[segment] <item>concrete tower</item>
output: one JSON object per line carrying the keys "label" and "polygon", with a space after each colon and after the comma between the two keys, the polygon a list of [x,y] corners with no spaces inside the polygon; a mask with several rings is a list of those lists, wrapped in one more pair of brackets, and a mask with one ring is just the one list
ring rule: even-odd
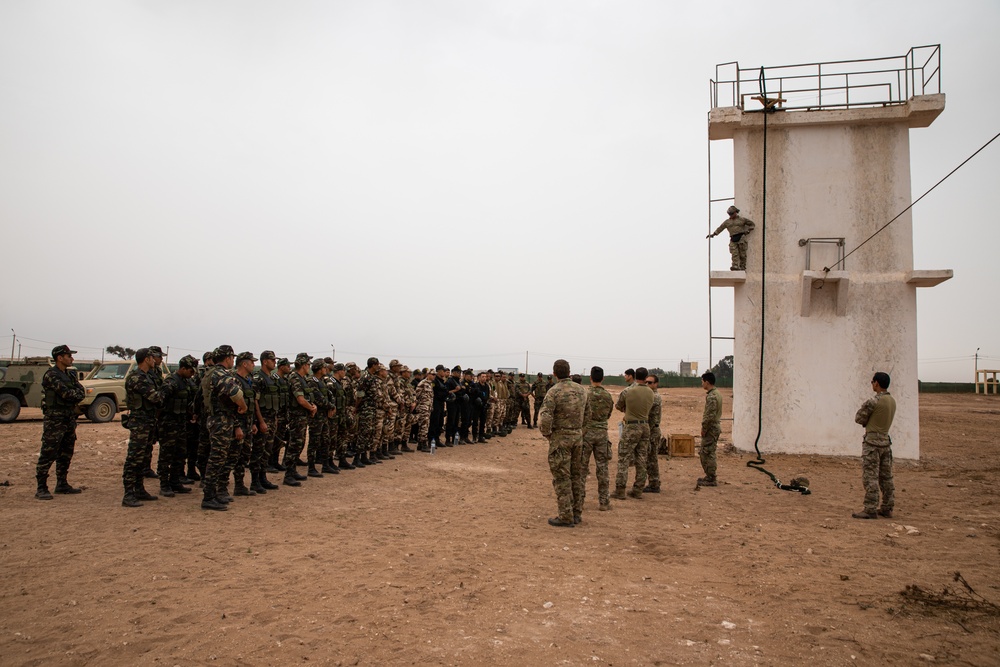
{"label": "concrete tower", "polygon": [[[711,271],[710,285],[734,287],[734,443],[739,449],[752,451],[758,427],[759,366],[762,334],[764,338],[763,410],[760,449],[765,452],[859,454],[862,431],[853,421],[856,410],[871,395],[870,380],[874,371],[888,371],[898,407],[892,433],[897,458],[919,459],[916,288],[936,285],[952,276],[952,271],[914,271],[912,219],[909,211],[842,262],[837,262],[911,203],[909,130],[926,127],[944,110],[945,100],[938,84],[928,91],[940,71],[921,63],[926,52],[911,50],[894,70],[881,61],[809,65],[821,73],[809,78],[783,67],[765,69],[766,78],[758,81],[757,70],[737,70],[735,81],[713,82],[713,107],[709,115],[709,140],[733,139],[735,205],[758,226],[749,237],[747,271]],[[766,119],[766,256],[762,256],[765,120],[761,87],[770,99],[786,98]],[[720,86],[732,91],[733,106],[717,106]],[[871,95],[872,77],[888,79],[885,89]],[[765,290],[763,331],[761,317],[762,276]],[[831,84],[834,70],[851,70]],[[941,53],[937,47],[932,47],[930,64]]]}

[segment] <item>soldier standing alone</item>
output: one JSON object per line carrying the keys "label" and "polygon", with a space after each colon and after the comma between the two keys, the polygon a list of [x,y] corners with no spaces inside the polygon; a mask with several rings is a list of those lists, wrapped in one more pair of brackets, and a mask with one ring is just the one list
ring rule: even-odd
{"label": "soldier standing alone", "polygon": [[[896,405],[895,398],[888,393],[890,381],[889,375],[883,372],[876,372],[871,381],[871,389],[877,393],[865,402],[856,414],[855,422],[865,427],[862,450],[862,461],[863,483],[865,488],[864,511],[852,514],[853,518],[864,519],[875,519],[878,515],[891,519],[894,505],[893,461],[889,431],[893,422]],[[879,496],[880,490],[882,498],[879,508]]]}
{"label": "soldier standing alone", "polygon": [[705,475],[697,480],[697,486],[717,486],[716,472],[717,474],[716,452],[718,439],[721,433],[722,398],[715,386],[716,378],[713,372],[707,372],[702,375],[702,385],[707,393],[701,428],[701,438],[700,459]]}
{"label": "soldier standing alone", "polygon": [[55,494],[81,494],[81,489],[73,487],[67,482],[67,475],[74,451],[76,438],[76,406],[85,398],[85,390],[74,374],[67,372],[74,360],[72,355],[76,353],[66,345],[60,345],[51,350],[55,364],[46,371],[42,379],[43,401],[42,408],[44,417],[43,421],[42,442],[36,467],[37,487],[35,497],[41,500],[49,500],[53,498],[46,485],[51,465],[55,461],[57,481]]}
{"label": "soldier standing alone", "polygon": [[730,234],[730,241],[729,248],[732,259],[731,271],[744,271],[746,267],[748,241],[746,237],[755,229],[755,223],[750,220],[739,215],[740,210],[736,206],[731,206],[726,210],[730,217],[725,221],[712,233],[705,237],[710,239],[719,234],[724,230],[728,230]]}
{"label": "soldier standing alone", "polygon": [[586,392],[583,387],[569,380],[569,362],[559,359],[553,364],[553,372],[560,381],[546,394],[540,415],[539,430],[549,441],[548,459],[557,498],[559,516],[547,520],[550,525],[560,527],[572,527],[582,520],[583,486],[581,475],[583,425],[591,418]]}

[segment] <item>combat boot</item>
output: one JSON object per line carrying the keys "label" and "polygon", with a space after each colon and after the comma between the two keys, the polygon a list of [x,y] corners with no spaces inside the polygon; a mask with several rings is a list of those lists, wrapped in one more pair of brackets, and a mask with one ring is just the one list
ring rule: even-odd
{"label": "combat boot", "polygon": [[307,475],[310,477],[316,477],[320,478],[324,476],[322,473],[317,470],[314,463],[308,464]]}
{"label": "combat boot", "polygon": [[627,496],[637,500],[642,498],[643,491],[639,489],[633,488],[628,491]]}
{"label": "combat boot", "polygon": [[381,447],[381,453],[384,460],[393,460],[396,458],[391,451],[388,444],[386,444]]}
{"label": "combat boot", "polygon": [[143,503],[138,500],[135,495],[134,491],[130,491],[126,492],[121,503],[123,507],[135,508],[143,506]]}
{"label": "combat boot", "polygon": [[137,500],[142,501],[153,501],[158,500],[157,496],[147,492],[144,487],[143,479],[140,477],[139,481],[136,482],[134,489],[134,495]]}
{"label": "combat boot", "polygon": [[574,527],[574,523],[572,519],[565,520],[558,517],[548,519],[548,524],[552,526],[559,527]]}
{"label": "combat boot", "polygon": [[200,481],[201,476],[196,469],[195,465],[189,465],[186,476],[189,480],[194,481]]}
{"label": "combat boot", "polygon": [[54,490],[54,494],[66,494],[66,495],[82,493],[82,489],[73,487],[68,483],[65,476],[57,476],[57,484]]}
{"label": "combat boot", "polygon": [[710,478],[705,477],[697,479],[697,487],[715,487],[718,485],[715,478]]}
{"label": "combat boot", "polygon": [[283,484],[286,485],[296,487],[301,486],[301,482],[295,478],[295,473],[291,470],[286,470],[285,475],[283,479]]}
{"label": "combat boot", "polygon": [[381,454],[379,450],[375,449],[368,452],[368,460],[370,464],[379,465],[383,463]]}
{"label": "combat boot", "polygon": [[660,486],[655,486],[647,485],[643,490],[644,493],[660,493],[661,491]]}
{"label": "combat boot", "polygon": [[47,476],[37,476],[37,486],[35,498],[41,500],[52,500],[53,496],[50,492],[47,486]]}
{"label": "combat boot", "polygon": [[228,482],[216,487],[216,492],[215,496],[219,501],[227,504],[232,502],[234,500],[233,496],[229,494],[228,487]]}
{"label": "combat boot", "polygon": [[170,487],[168,482],[162,482],[160,488],[159,495],[166,497],[175,497],[175,493],[171,487]]}
{"label": "combat boot", "polygon": [[367,466],[363,453],[357,453],[354,457],[352,464],[354,468],[359,469],[363,468]]}
{"label": "combat boot", "polygon": [[[262,470],[258,474],[258,481],[261,488],[267,490],[275,490],[279,488],[278,485],[272,482],[268,479],[266,475],[266,471]],[[259,489],[257,493],[260,493]]]}
{"label": "combat boot", "polygon": [[350,470],[355,469],[355,466],[351,464],[345,456],[339,457],[337,465],[342,470]]}
{"label": "combat boot", "polygon": [[331,474],[339,474],[340,470],[329,463],[331,462],[327,462],[322,465],[321,471],[322,473]]}
{"label": "combat boot", "polygon": [[415,449],[409,447],[405,442],[401,444],[400,443],[399,450],[401,453],[414,453]]}
{"label": "combat boot", "polygon": [[604,501],[599,504],[599,511],[609,511],[613,508],[612,507],[609,501]]}
{"label": "combat boot", "polygon": [[236,477],[233,494],[235,496],[256,496],[256,491],[247,487],[245,483],[243,474]]}
{"label": "combat boot", "polygon": [[388,447],[387,454],[391,456],[401,455],[402,451],[399,449],[399,445],[398,441],[393,441]]}
{"label": "combat boot", "polygon": [[611,498],[622,500],[626,499],[626,487],[616,487],[614,492],[611,494]]}
{"label": "combat boot", "polygon": [[142,472],[142,477],[152,479],[159,479],[159,475],[154,471],[150,468],[148,468]]}
{"label": "combat boot", "polygon": [[201,504],[201,508],[206,510],[223,511],[227,511],[228,509],[227,505],[218,501],[218,499],[207,490],[206,490]]}
{"label": "combat boot", "polygon": [[193,491],[178,480],[170,483],[170,488],[177,494],[187,494]]}

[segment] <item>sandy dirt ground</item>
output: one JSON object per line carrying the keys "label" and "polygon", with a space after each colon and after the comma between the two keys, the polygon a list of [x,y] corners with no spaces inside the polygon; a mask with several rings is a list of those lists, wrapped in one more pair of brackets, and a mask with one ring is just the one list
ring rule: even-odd
{"label": "sandy dirt ground", "polygon": [[[0,498],[0,662],[4,665],[387,665],[638,665],[915,664],[998,665],[1000,614],[951,579],[956,570],[987,601],[1000,604],[1000,508],[998,494],[1000,402],[993,396],[921,395],[922,461],[896,464],[897,511],[894,520],[854,521],[862,496],[859,459],[768,455],[768,467],[784,480],[805,473],[814,491],[808,496],[776,489],[738,453],[720,454],[720,487],[695,491],[698,458],[661,459],[664,493],[615,502],[613,512],[599,512],[592,471],[582,525],[570,529],[549,527],[545,519],[557,513],[542,436],[526,428],[488,443],[406,455],[380,466],[319,478],[253,498],[237,498],[227,513],[201,511],[198,493],[122,509],[120,475],[127,434],[118,421],[100,426],[81,421],[71,481],[87,490],[45,502],[34,500],[34,467],[42,425],[28,410],[17,423],[0,426]],[[663,390],[666,432],[697,434],[704,394],[699,389]],[[936,594],[925,605],[909,600],[900,593],[911,584]]]}

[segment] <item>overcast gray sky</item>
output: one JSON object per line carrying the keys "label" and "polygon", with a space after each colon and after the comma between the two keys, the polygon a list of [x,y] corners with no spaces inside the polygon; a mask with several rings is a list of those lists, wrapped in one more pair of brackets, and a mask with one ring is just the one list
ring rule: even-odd
{"label": "overcast gray sky", "polygon": [[[47,353],[54,343],[68,342],[90,359],[110,344],[171,346],[171,359],[226,343],[240,350],[336,354],[341,361],[397,357],[412,365],[516,366],[548,371],[555,356],[565,356],[580,371],[598,363],[612,373],[640,363],[674,370],[680,358],[708,362],[706,169],[708,85],[718,63],[737,60],[743,67],[899,55],[913,46],[941,43],[946,112],[929,128],[911,131],[912,190],[915,198],[1000,130],[996,40],[1000,2],[904,1],[715,3],[436,0],[339,2],[3,0],[0,4],[0,212],[4,283],[0,298],[0,350],[16,330],[23,354]],[[1000,167],[1000,140],[914,208],[915,269],[954,268],[955,279],[918,295],[920,379],[970,381],[977,346],[984,366],[1000,367],[1000,315],[995,294],[1000,227],[993,212]],[[716,303],[717,327],[731,327],[731,297]],[[727,268],[725,242],[716,240],[714,269]]]}

